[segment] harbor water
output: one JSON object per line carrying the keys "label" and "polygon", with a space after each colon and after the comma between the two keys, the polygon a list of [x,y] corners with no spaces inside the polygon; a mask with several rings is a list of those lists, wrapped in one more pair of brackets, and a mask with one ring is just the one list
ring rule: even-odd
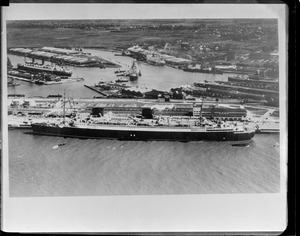
{"label": "harbor water", "polygon": [[[79,98],[92,98],[99,94],[83,86],[86,85],[93,85],[101,80],[106,81],[114,81],[118,78],[114,72],[117,68],[109,68],[101,69],[97,67],[91,68],[67,66],[69,68],[73,71],[72,77],[77,77],[84,78],[84,81],[72,83],[62,84],[43,86],[21,81],[18,81],[22,86],[9,87],[8,94],[23,94],[27,96],[47,96],[50,94],[63,94],[64,88],[69,95],[69,96]],[[140,68],[142,75],[137,81],[130,81],[126,84],[137,87],[154,89],[168,91],[172,88],[175,88],[184,85],[190,85],[198,81],[202,81],[206,80],[211,81],[226,81],[229,74],[217,75],[219,74],[207,74],[186,72],[181,70],[166,66],[162,67],[149,65],[138,61],[139,70]],[[109,59],[111,59],[122,65],[122,69],[124,68],[129,69],[133,61],[131,57],[115,56],[115,52],[97,50],[95,49],[85,49],[84,52],[88,52],[95,56],[100,56]],[[14,55],[8,55],[11,61],[13,66],[17,68],[17,63],[24,63],[25,58]]]}
{"label": "harbor water", "polygon": [[[280,184],[279,134],[263,134],[257,135],[244,146],[232,146],[233,142],[184,142],[152,141],[147,142],[67,138],[33,135],[24,130],[9,130],[9,188],[11,197],[77,196],[122,195],[174,194],[251,193],[270,193],[279,192]],[[117,68],[78,68],[69,66],[73,71],[72,77],[84,77],[84,81],[65,84],[51,85],[38,85],[21,81],[17,81],[22,85],[8,88],[8,94],[23,94],[27,97],[34,96],[42,96],[46,97],[50,94],[63,94],[65,89],[68,96],[75,98],[90,98],[100,95],[83,85],[93,85],[101,80],[114,82],[117,78],[114,72]],[[148,65],[144,63],[138,63],[142,75],[138,80],[127,84],[143,88],[145,87],[168,91],[173,87],[192,84],[196,81],[205,81],[227,80],[228,74],[218,75],[186,72],[166,66],[162,67]],[[130,66],[134,59],[128,57],[116,56],[111,52],[92,49],[83,50],[92,54],[115,60],[125,66]],[[24,62],[24,57],[8,55],[15,68],[18,62]]]}
{"label": "harbor water", "polygon": [[233,142],[190,142],[186,143],[162,141],[124,141],[68,138],[33,135],[21,130],[10,130],[9,135],[9,151],[10,197],[79,196],[121,195],[182,194],[209,194],[232,193],[270,193],[279,192],[280,174],[279,149],[279,134],[266,135],[257,135],[245,146],[232,146]]}

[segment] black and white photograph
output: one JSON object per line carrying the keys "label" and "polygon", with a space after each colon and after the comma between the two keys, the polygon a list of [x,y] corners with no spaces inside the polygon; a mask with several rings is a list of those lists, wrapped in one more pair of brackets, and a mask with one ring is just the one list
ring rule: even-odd
{"label": "black and white photograph", "polygon": [[4,8],[2,59],[2,117],[3,225],[7,231],[34,232],[242,232],[260,231],[275,232],[283,231],[286,226],[287,102],[287,45],[286,6],[282,4],[96,4],[58,4],[16,3]]}

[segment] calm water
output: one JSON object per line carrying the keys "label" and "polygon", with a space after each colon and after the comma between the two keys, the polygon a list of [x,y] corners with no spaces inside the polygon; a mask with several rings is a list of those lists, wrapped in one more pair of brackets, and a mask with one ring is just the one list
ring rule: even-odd
{"label": "calm water", "polygon": [[[188,194],[223,193],[255,193],[278,192],[280,176],[279,163],[279,135],[256,135],[247,147],[237,147],[231,146],[232,142],[193,142],[185,143],[177,142],[151,141],[147,142],[66,138],[27,134],[20,130],[11,130],[9,134],[9,148],[10,196],[90,196],[103,195]],[[65,143],[65,146],[56,146],[60,143]]]}
{"label": "calm water", "polygon": [[[83,77],[85,81],[63,84],[43,86],[44,85],[37,85],[26,82],[18,81],[22,86],[9,87],[8,94],[24,94],[27,96],[47,96],[50,94],[56,94],[58,93],[63,94],[65,88],[70,97],[71,96],[79,98],[91,98],[99,94],[83,86],[86,85],[93,85],[99,82],[101,79],[107,81],[115,81],[117,78],[114,72],[117,68],[108,68],[104,69],[94,68],[81,68],[68,66],[73,70],[73,77]],[[208,81],[222,80],[227,81],[228,74],[219,75],[184,72],[184,71],[165,66],[165,67],[152,66],[144,63],[138,63],[142,75],[137,81],[133,81],[128,83],[130,85],[145,87],[168,91],[173,87],[177,87],[183,85],[192,84],[196,81],[210,80]],[[115,56],[113,52],[104,51],[89,49],[85,49],[84,52],[89,52],[93,55],[102,56],[119,62],[126,67],[126,65],[131,66],[133,59],[129,57]],[[18,62],[24,62],[24,58],[13,55],[8,55],[14,67],[16,67]]]}
{"label": "calm water", "polygon": [[[280,179],[279,156],[279,135],[256,135],[248,147],[231,147],[232,142],[191,142],[187,143],[175,142],[147,142],[81,139],[77,139],[31,135],[19,130],[11,130],[9,134],[9,152],[10,196],[64,196],[111,195],[142,194],[190,194],[213,193],[255,193],[278,192]],[[69,96],[76,98],[90,98],[98,94],[84,87],[83,84],[92,85],[102,79],[108,81],[117,79],[114,73],[115,68],[100,69],[96,68],[78,68],[72,67],[74,77],[84,77],[86,81],[59,85],[42,86],[20,81],[21,85],[14,88],[9,87],[8,94],[15,93],[24,94],[28,96],[47,96],[51,94],[62,94],[65,88]],[[164,90],[202,80],[227,80],[228,74],[220,75],[202,74],[185,72],[169,67],[156,67],[140,63],[139,66],[143,75],[132,85]],[[96,50],[84,50],[95,55],[101,55],[129,66],[132,62],[132,58],[114,56],[114,53]],[[19,62],[23,62],[25,58],[9,55],[14,66]],[[61,143],[65,143],[65,146],[56,146]]]}

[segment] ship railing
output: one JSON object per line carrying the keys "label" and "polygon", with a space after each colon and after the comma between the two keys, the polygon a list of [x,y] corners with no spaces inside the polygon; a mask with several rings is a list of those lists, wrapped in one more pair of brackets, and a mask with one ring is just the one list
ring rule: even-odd
{"label": "ship railing", "polygon": [[185,126],[176,126],[160,125],[156,125],[138,124],[128,124],[114,123],[116,124],[105,122],[107,123],[76,123],[77,126],[88,126],[95,127],[99,126],[110,127],[125,127],[142,128],[147,128],[152,129],[156,128],[173,129],[186,129],[191,127]]}
{"label": "ship railing", "polygon": [[102,126],[107,127],[124,127],[141,128],[154,129],[158,128],[169,129],[176,129],[180,130],[183,129],[187,129],[193,131],[200,131],[219,132],[229,132],[233,131],[235,132],[242,133],[246,131],[244,130],[234,130],[236,129],[230,127],[220,128],[212,128],[208,129],[208,127],[186,126],[177,126],[157,125],[150,125],[126,124],[115,124],[109,123],[105,124],[93,123],[78,123],[75,125],[80,126],[100,127]]}
{"label": "ship railing", "polygon": [[232,128],[221,128],[215,129],[217,128],[212,129],[208,129],[204,127],[205,128],[192,128],[191,131],[199,131],[204,130],[210,132],[230,132],[235,130]]}

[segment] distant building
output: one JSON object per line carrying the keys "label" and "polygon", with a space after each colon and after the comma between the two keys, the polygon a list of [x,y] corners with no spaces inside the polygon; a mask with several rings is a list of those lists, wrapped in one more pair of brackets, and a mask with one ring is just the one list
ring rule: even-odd
{"label": "distant building", "polygon": [[247,114],[247,113],[246,109],[242,106],[236,105],[227,105],[223,104],[221,105],[215,104],[211,105],[205,104],[195,103],[193,107],[193,116],[200,116],[212,118],[220,118],[226,120],[240,120],[245,118]]}
{"label": "distant building", "polygon": [[198,103],[194,104],[193,109],[193,116],[200,116],[202,109],[202,104],[196,104]]}

